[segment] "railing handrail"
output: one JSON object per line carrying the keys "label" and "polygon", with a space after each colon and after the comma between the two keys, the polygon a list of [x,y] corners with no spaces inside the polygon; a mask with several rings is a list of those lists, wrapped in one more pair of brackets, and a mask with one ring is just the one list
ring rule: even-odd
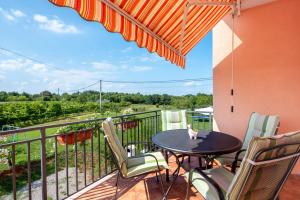
{"label": "railing handrail", "polygon": [[[111,153],[107,149],[107,143],[104,137],[103,130],[98,126],[94,128],[90,134],[84,133],[79,133],[79,130],[74,132],[56,133],[46,134],[48,129],[53,128],[57,128],[68,125],[88,123],[93,122],[99,124],[107,118],[104,117],[53,124],[43,125],[0,132],[0,135],[18,134],[22,135],[29,131],[36,131],[35,137],[25,137],[15,141],[2,144],[0,144],[0,149],[6,149],[7,153],[7,163],[11,172],[12,186],[12,199],[16,200],[18,191],[17,178],[25,178],[17,176],[16,170],[27,171],[27,178],[28,196],[32,198],[32,193],[31,189],[33,181],[41,180],[41,199],[47,199],[48,194],[47,187],[47,176],[51,174],[55,174],[55,191],[56,199],[64,199],[102,178],[115,170],[111,158]],[[124,147],[129,144],[135,145],[135,149],[128,149],[130,156],[143,152],[152,151],[151,140],[152,136],[162,130],[161,110],[154,110],[150,111],[114,116],[116,132],[120,138],[121,143]],[[212,114],[205,114],[209,112],[195,111],[187,111],[188,115],[187,119],[193,127],[199,130],[211,130]],[[75,172],[75,186],[70,185],[69,176],[70,162],[74,162]],[[59,179],[65,178],[66,189],[59,189]],[[40,168],[41,175],[33,178],[32,171]],[[54,164],[54,171],[48,171],[47,165],[47,164]],[[193,118],[198,115],[190,113],[201,113],[205,117]],[[40,158],[40,165],[33,165],[32,161],[37,163]],[[138,122],[133,125],[129,123],[136,119]],[[62,175],[58,175],[62,170],[66,172]],[[21,160],[16,160],[16,156],[20,156]],[[82,173],[82,177],[78,177],[78,173]],[[17,155],[18,151],[22,151],[22,154]],[[26,160],[27,168],[23,166]],[[86,176],[91,173],[91,178]],[[79,180],[83,181],[81,186]],[[136,118],[130,116],[140,116]],[[97,175],[94,174],[96,169]],[[82,170],[79,170],[80,166]]]}
{"label": "railing handrail", "polygon": [[186,111],[186,113],[213,113],[213,111]]}
{"label": "railing handrail", "polygon": [[[77,124],[94,122],[98,121],[102,121],[106,119],[107,118],[95,118],[97,119],[92,119],[84,120],[73,122],[69,122],[54,124],[39,126],[23,128],[12,130],[4,131],[0,131],[0,136],[9,135],[17,133],[22,133],[30,131],[45,129],[54,128],[64,126]],[[132,116],[140,115],[144,114],[155,113],[162,111],[160,110],[152,110],[154,111],[141,112],[130,114],[116,116],[110,117],[114,119],[119,118],[124,118]]]}

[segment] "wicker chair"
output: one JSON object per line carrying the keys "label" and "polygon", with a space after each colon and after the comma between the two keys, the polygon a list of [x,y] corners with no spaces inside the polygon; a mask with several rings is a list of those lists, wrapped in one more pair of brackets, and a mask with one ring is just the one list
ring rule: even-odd
{"label": "wicker chair", "polygon": [[193,185],[201,194],[205,199],[214,200],[222,199],[233,200],[254,200],[258,199],[263,200],[278,199],[279,193],[297,161],[300,155],[300,131],[271,137],[255,137],[252,139],[246,152],[240,167],[236,174],[234,174],[222,167],[205,170],[194,169],[184,175],[188,178],[188,190],[186,198],[187,200],[189,197],[190,185]]}
{"label": "wicker chair", "polygon": [[128,157],[127,153],[123,147],[116,133],[115,126],[111,118],[107,118],[102,124],[104,130],[105,138],[112,153],[113,158],[114,162],[117,167],[118,171],[116,184],[116,188],[115,199],[117,199],[119,177],[126,179],[135,177],[154,172],[159,174],[162,193],[164,196],[164,190],[162,178],[161,173],[162,170],[169,169],[168,165],[165,160],[161,152],[156,152],[148,153],[133,157]]}
{"label": "wicker chair", "polygon": [[245,154],[245,152],[251,140],[254,136],[261,136],[259,137],[267,136],[271,136],[275,135],[278,129],[279,125],[279,116],[271,115],[262,115],[258,113],[255,112],[251,114],[246,133],[243,141],[243,145],[241,150],[240,151],[229,154],[222,155],[217,158],[217,159],[221,164],[226,165],[231,165],[232,172],[235,173],[236,169],[238,165],[242,160]]}

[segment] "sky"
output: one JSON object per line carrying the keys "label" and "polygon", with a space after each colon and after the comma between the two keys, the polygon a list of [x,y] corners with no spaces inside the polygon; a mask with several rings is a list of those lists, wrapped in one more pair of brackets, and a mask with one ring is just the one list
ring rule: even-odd
{"label": "sky", "polygon": [[[73,9],[57,7],[45,0],[0,0],[0,91],[12,91],[34,93],[38,93],[45,90],[56,92],[71,92],[92,84],[99,80],[114,81],[151,81],[212,78],[212,36],[210,32],[187,56],[186,69],[182,69],[160,57],[155,53],[149,53],[145,48],[140,48],[133,42],[126,42],[119,33],[108,33],[102,25],[96,22],[86,22]],[[151,94],[156,93],[163,94],[180,95],[201,93],[212,93],[212,81],[188,81],[190,82],[167,84],[136,84],[114,83],[103,83],[103,92],[107,91]],[[87,89],[98,90],[100,85],[96,84]]]}

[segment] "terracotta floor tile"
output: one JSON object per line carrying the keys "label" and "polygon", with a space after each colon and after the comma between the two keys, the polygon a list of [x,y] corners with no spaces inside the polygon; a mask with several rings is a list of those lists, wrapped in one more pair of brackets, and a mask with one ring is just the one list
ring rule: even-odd
{"label": "terracotta floor tile", "polygon": [[[122,180],[119,182],[120,184],[118,192],[118,199],[123,200],[161,200],[162,196],[160,184],[156,182],[155,174],[152,174],[138,178]],[[116,176],[93,188],[76,199],[79,200],[100,200],[113,199],[115,192],[115,185]],[[291,175],[288,179],[280,194],[280,199],[285,200],[291,200],[300,199],[300,176],[295,175]],[[182,168],[180,171],[180,175],[176,181],[173,188],[169,194],[168,199],[173,200],[180,200],[185,198],[186,190],[186,180],[182,175],[186,172]],[[203,200],[203,198],[193,187],[190,198],[192,200]],[[174,159],[169,162],[171,168],[170,172],[176,169],[176,163]],[[166,190],[171,181],[169,183],[165,181],[165,175],[164,178],[164,185]],[[198,165],[197,159],[192,159],[192,165]]]}

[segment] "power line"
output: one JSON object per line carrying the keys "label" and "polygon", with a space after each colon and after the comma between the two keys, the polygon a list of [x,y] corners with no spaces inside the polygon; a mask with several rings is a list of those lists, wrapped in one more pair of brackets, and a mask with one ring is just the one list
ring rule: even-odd
{"label": "power line", "polygon": [[[176,80],[160,80],[140,81],[122,81],[106,80],[102,80],[102,83],[109,83],[113,84],[117,83],[130,84],[165,84],[178,83],[189,82],[193,81],[196,82],[209,81],[213,79],[209,77],[207,77],[205,78],[186,79]],[[36,63],[42,64],[49,67],[72,74],[72,72],[64,70],[64,69],[49,64],[31,57],[25,55],[15,51],[1,47],[0,46],[0,50],[5,51],[9,53],[32,61]],[[95,82],[87,86],[80,88],[67,91],[65,91],[66,93],[77,92],[87,89],[101,82],[101,80],[96,82]],[[8,55],[6,54],[5,54],[0,51],[0,54],[4,55]]]}
{"label": "power line", "polygon": [[[64,69],[57,67],[53,65],[51,65],[42,61],[36,59],[20,53],[15,51],[11,50],[1,47],[0,46],[0,50],[5,51],[9,53],[17,56],[20,57],[30,60],[36,63],[42,64],[49,67],[62,71],[69,73],[73,73],[72,72],[64,70]],[[3,54],[5,53],[0,52],[0,54],[4,55],[8,55],[7,54]]]}
{"label": "power line", "polygon": [[[101,83],[116,83],[133,84],[156,84],[161,83],[159,84],[166,83],[170,84],[172,83],[176,83],[189,82],[193,81],[196,82],[209,81],[212,79],[210,78],[199,78],[195,79],[189,79],[173,80],[169,80],[161,81],[163,80],[157,81],[158,80],[152,81],[120,81],[104,80],[97,81],[87,86],[81,88],[65,91],[67,93],[78,92],[89,88],[93,86],[98,84],[101,81],[103,82]],[[170,86],[169,88],[176,87],[176,86]],[[179,87],[188,87],[186,86],[177,86]],[[205,85],[198,85],[201,86],[207,86],[207,84]],[[169,87],[159,87],[162,88],[167,88]],[[139,88],[146,88],[148,87],[141,87]],[[152,88],[151,87],[149,87],[147,88],[150,88]],[[153,89],[154,88],[156,87],[152,87]]]}
{"label": "power line", "polygon": [[[152,89],[168,88],[189,88],[194,87],[198,88],[201,87],[212,86],[212,84],[205,84],[201,85],[180,85],[168,86],[164,86],[148,87],[142,87],[134,86],[130,86],[130,88],[137,89],[150,89],[154,88]],[[110,89],[108,88],[103,88],[106,89]]]}
{"label": "power line", "polygon": [[126,83],[139,84],[156,83],[176,83],[183,82],[198,81],[196,82],[204,81],[208,81],[213,79],[211,78],[199,78],[195,79],[190,79],[174,80],[168,80],[162,81],[164,80],[158,81],[113,81],[103,80],[103,82],[110,83]]}
{"label": "power line", "polygon": [[78,92],[82,90],[84,90],[93,86],[99,83],[99,81],[98,81],[96,82],[95,82],[87,86],[80,88],[72,90],[66,91],[64,92],[69,93],[74,92]]}

